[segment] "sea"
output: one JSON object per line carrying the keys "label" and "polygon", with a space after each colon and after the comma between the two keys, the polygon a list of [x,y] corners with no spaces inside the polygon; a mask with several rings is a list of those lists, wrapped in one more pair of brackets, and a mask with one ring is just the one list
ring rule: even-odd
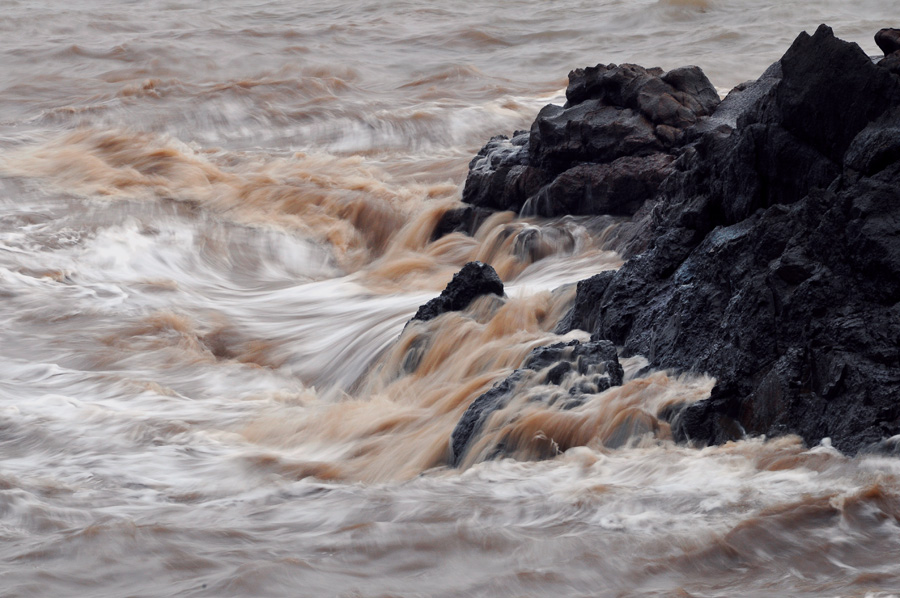
{"label": "sea", "polygon": [[[798,437],[752,438],[708,448],[675,444],[660,409],[705,398],[716,381],[703,374],[655,370],[640,356],[621,357],[626,382],[571,410],[553,409],[522,398],[491,418],[460,467],[451,466],[450,435],[469,403],[519,366],[535,346],[588,338],[587,333],[553,334],[556,323],[574,301],[574,282],[624,263],[614,246],[616,222],[572,216],[549,220],[496,213],[472,236],[456,233],[433,240],[433,228],[447,210],[458,207],[469,161],[490,137],[526,128],[546,103],[562,103],[569,70],[602,63],[701,67],[722,95],[776,61],[799,33],[825,23],[875,57],[874,32],[900,23],[897,0],[509,0],[504,2],[331,0],[0,0],[0,595],[7,597],[860,597],[900,596],[900,460],[884,455],[845,456],[829,445],[805,446]],[[480,298],[468,310],[405,326],[417,307],[438,294],[466,261],[491,263],[506,284],[506,298]]]}

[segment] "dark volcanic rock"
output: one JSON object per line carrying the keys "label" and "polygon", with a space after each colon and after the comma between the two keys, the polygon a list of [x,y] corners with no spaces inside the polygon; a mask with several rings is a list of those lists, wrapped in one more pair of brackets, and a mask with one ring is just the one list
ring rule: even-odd
{"label": "dark volcanic rock", "polygon": [[441,294],[420,307],[410,322],[417,320],[428,321],[446,312],[463,310],[474,300],[480,296],[492,293],[502,297],[504,293],[503,283],[495,271],[491,266],[478,261],[474,261],[466,264],[460,271],[456,273]]}
{"label": "dark volcanic rock", "polygon": [[900,432],[900,139],[900,77],[869,59],[857,45],[836,39],[829,28],[822,25],[813,36],[802,33],[784,56],[757,82],[735,89],[709,118],[692,128],[693,139],[675,164],[675,172],[661,184],[650,247],[613,274],[605,273],[580,283],[574,308],[561,324],[561,332],[578,327],[623,346],[626,355],[641,354],[658,366],[709,373],[718,379],[711,398],[683,409],[671,420],[676,438],[718,443],[745,433],[773,435],[796,432],[812,445],[829,436],[837,448],[851,452]]}
{"label": "dark volcanic rock", "polygon": [[715,89],[698,67],[686,67],[667,72],[627,64],[619,66],[606,64],[570,72],[566,106],[547,105],[538,115],[529,132],[517,131],[511,139],[501,136],[492,138],[471,162],[463,193],[463,201],[476,207],[493,210],[511,210],[525,214],[551,216],[566,214],[632,216],[647,199],[654,197],[660,184],[672,171],[672,162],[688,138],[686,131],[711,114],[720,101]]}
{"label": "dark volcanic rock", "polygon": [[884,113],[888,107],[898,105],[898,90],[897,79],[884,69],[875,68],[868,56],[856,45],[835,38],[829,28],[820,28],[813,37],[802,33],[781,60],[784,75],[775,100],[784,128],[798,138],[816,148],[832,160],[839,163],[854,137],[868,124]]}
{"label": "dark volcanic rock", "polygon": [[438,222],[432,234],[432,240],[436,239],[453,232],[460,232],[470,236],[474,234],[485,220],[493,213],[490,209],[470,206],[465,207],[448,210]]}
{"label": "dark volcanic rock", "polygon": [[878,65],[895,74],[900,75],[900,29],[881,29],[875,36],[875,40],[879,47],[884,53],[885,57],[878,63]]}
{"label": "dark volcanic rock", "polygon": [[576,296],[573,306],[560,322],[557,328],[557,333],[563,334],[577,328],[585,330],[593,330],[598,322],[600,306],[600,300],[617,272],[613,270],[607,270],[577,283]]}
{"label": "dark volcanic rock", "polygon": [[612,65],[599,65],[573,71],[569,74],[569,84],[566,91],[567,101],[566,107],[574,106],[589,100],[600,100],[609,105],[631,108],[643,113],[651,122],[682,128],[694,123],[699,116],[710,114],[719,103],[719,97],[713,86],[698,67],[682,67],[666,73],[657,68],[646,69],[638,65],[624,64],[620,66]]}
{"label": "dark volcanic rock", "polygon": [[[536,348],[530,353],[523,366],[496,384],[472,403],[460,419],[451,436],[453,465],[459,465],[474,438],[481,432],[484,423],[491,414],[506,407],[516,392],[521,391],[523,382],[527,379],[533,384],[560,385],[564,378],[571,374],[580,378],[581,384],[572,387],[568,394],[570,398],[563,408],[570,408],[579,404],[578,391],[582,393],[599,393],[613,386],[620,386],[623,381],[623,369],[619,363],[615,346],[607,341],[593,341],[586,343],[573,341]],[[542,373],[536,378],[525,375],[529,371]],[[503,446],[495,448],[495,455],[503,454]]]}
{"label": "dark volcanic rock", "polygon": [[631,156],[622,157],[608,164],[580,164],[563,172],[531,198],[521,209],[521,214],[548,217],[564,215],[586,215],[607,214],[613,216],[633,216],[648,197],[652,197],[661,183],[672,171],[673,156],[659,152],[650,156],[638,158]]}
{"label": "dark volcanic rock", "polygon": [[879,48],[883,51],[885,56],[900,51],[900,29],[892,28],[886,28],[879,31],[875,34],[875,41]]}
{"label": "dark volcanic rock", "polygon": [[548,105],[540,111],[532,127],[530,147],[530,159],[539,167],[552,172],[559,172],[575,162],[607,163],[625,156],[645,156],[657,153],[664,149],[663,141],[656,137],[654,124],[640,113],[632,109],[606,105],[600,100],[588,100],[570,108]]}
{"label": "dark volcanic rock", "polygon": [[607,163],[625,156],[648,156],[681,145],[684,129],[695,124],[700,117],[710,115],[720,100],[714,88],[699,68],[688,67],[665,73],[660,69],[646,69],[636,65],[624,64],[591,67],[570,72],[566,107],[547,106],[539,114],[532,126],[529,147],[531,163],[553,172],[564,170],[573,162]]}
{"label": "dark volcanic rock", "polygon": [[530,166],[528,150],[529,133],[525,131],[517,131],[511,139],[501,135],[493,137],[470,162],[468,175],[462,195],[463,202],[482,208],[493,210],[518,210],[527,198],[538,191],[548,180],[548,174],[541,170]]}
{"label": "dark volcanic rock", "polygon": [[509,376],[496,384],[489,390],[472,402],[455,427],[451,436],[452,466],[458,466],[474,437],[481,431],[482,425],[490,414],[505,407],[511,398],[521,379],[522,375],[521,371],[516,370]]}

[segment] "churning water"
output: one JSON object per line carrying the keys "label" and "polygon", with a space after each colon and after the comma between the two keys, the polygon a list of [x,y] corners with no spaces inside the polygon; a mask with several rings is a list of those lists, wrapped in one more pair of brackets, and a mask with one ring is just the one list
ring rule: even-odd
{"label": "churning water", "polygon": [[[895,0],[653,0],[461,2],[343,0],[182,2],[177,0],[48,2],[1,0],[0,10],[0,595],[15,596],[887,596],[900,589],[900,461],[879,457],[846,458],[826,445],[805,449],[796,438],[756,439],[701,450],[672,444],[667,425],[654,416],[667,403],[697,400],[709,393],[713,380],[648,371],[640,358],[624,359],[627,382],[570,411],[539,410],[523,398],[499,414],[461,470],[449,467],[449,434],[469,402],[519,365],[532,348],[560,339],[551,332],[573,298],[572,282],[622,263],[610,244],[610,222],[576,218],[542,221],[495,215],[473,238],[455,234],[431,242],[432,226],[458,201],[467,163],[487,137],[527,127],[542,104],[559,100],[569,69],[604,62],[631,62],[668,68],[697,63],[722,91],[760,74],[800,32],[824,22],[874,55],[873,33],[897,17]],[[416,307],[437,293],[472,258],[492,263],[507,284],[507,299],[481,299],[467,311],[403,329]],[[484,460],[499,438],[514,439],[514,459]]]}

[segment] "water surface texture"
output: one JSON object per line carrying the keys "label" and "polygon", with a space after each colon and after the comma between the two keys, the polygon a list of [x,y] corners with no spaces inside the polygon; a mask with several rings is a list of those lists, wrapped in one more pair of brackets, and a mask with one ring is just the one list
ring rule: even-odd
{"label": "water surface texture", "polygon": [[[521,220],[499,213],[472,238],[456,234],[431,242],[433,224],[458,201],[468,162],[488,137],[528,127],[541,105],[560,100],[569,69],[596,64],[630,62],[666,68],[699,64],[722,92],[763,72],[801,31],[822,23],[876,55],[872,34],[898,17],[895,0],[655,0],[460,2],[299,1],[135,2],[0,0],[0,595],[11,597],[52,596],[610,596],[891,596],[900,586],[900,461],[882,457],[847,458],[826,445],[806,449],[796,438],[752,439],[705,450],[675,445],[657,412],[669,404],[702,399],[714,384],[710,378],[649,371],[640,357],[624,359],[626,382],[568,411],[539,409],[524,396],[498,415],[460,469],[449,467],[449,435],[468,403],[518,366],[532,348],[561,339],[551,331],[575,295],[571,283],[623,262],[609,246],[610,222],[590,219]],[[508,299],[483,298],[467,310],[406,328],[403,324],[473,258],[492,263],[506,284]],[[496,442],[508,442],[514,459],[490,459]]]}

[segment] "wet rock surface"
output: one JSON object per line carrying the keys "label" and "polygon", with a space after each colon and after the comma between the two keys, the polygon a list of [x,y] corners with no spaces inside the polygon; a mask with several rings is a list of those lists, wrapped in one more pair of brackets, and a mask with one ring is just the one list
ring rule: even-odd
{"label": "wet rock surface", "polygon": [[[616,347],[609,341],[592,341],[583,343],[576,340],[565,343],[558,343],[534,349],[521,367],[499,382],[472,402],[457,424],[451,436],[452,461],[454,466],[460,464],[475,437],[482,432],[485,423],[491,414],[506,407],[527,381],[528,386],[545,385],[558,388],[566,382],[564,391],[549,392],[532,396],[532,400],[546,402],[552,405],[562,400],[561,408],[568,409],[582,404],[590,394],[602,392],[623,382],[623,370],[618,360]],[[502,444],[493,448],[493,457],[504,455],[505,448]],[[537,376],[529,374],[536,371]]]}
{"label": "wet rock surface", "polygon": [[879,48],[883,51],[885,56],[888,56],[893,53],[900,51],[900,29],[892,28],[886,28],[880,30],[875,36],[875,41]]}
{"label": "wet rock surface", "polygon": [[501,297],[505,294],[503,284],[493,267],[478,261],[468,262],[459,272],[457,272],[439,296],[432,299],[425,304],[419,307],[416,313],[410,321],[428,321],[448,311],[457,311],[465,309],[472,301],[481,296],[489,294],[495,294]]}
{"label": "wet rock surface", "polygon": [[448,234],[455,232],[459,232],[471,236],[476,232],[481,225],[494,211],[488,209],[470,206],[447,210],[438,222],[432,234],[431,240],[435,240]]}
{"label": "wet rock surface", "polygon": [[[801,34],[784,56],[757,81],[737,87],[714,111],[710,100],[684,134],[686,142],[644,220],[646,250],[629,260],[618,272],[602,274],[580,283],[573,309],[560,324],[560,333],[577,327],[624,347],[625,355],[642,354],[656,366],[709,373],[718,379],[711,397],[671,415],[675,438],[703,443],[722,442],[745,433],[774,435],[797,432],[811,446],[827,436],[840,451],[855,452],[900,432],[900,126],[900,78],[883,62],[875,65],[858,46],[835,38],[829,28],[822,25],[813,35]],[[538,145],[541,167],[581,160],[554,143]],[[680,126],[690,120],[677,106],[665,104],[654,114]],[[644,150],[647,157],[658,151],[647,136],[639,136]],[[592,96],[577,86],[574,99]],[[694,104],[680,102],[686,111]]]}
{"label": "wet rock surface", "polygon": [[876,43],[884,53],[884,57],[878,64],[887,69],[893,73],[900,75],[900,29],[892,28],[887,28],[879,31],[875,36]]}
{"label": "wet rock surface", "polygon": [[503,135],[493,136],[470,162],[469,173],[463,193],[463,202],[491,210],[513,210],[517,211],[526,197],[537,191],[547,181],[547,173],[531,167],[528,152],[529,133],[525,131],[516,131],[511,139]]}
{"label": "wet rock surface", "polygon": [[673,171],[672,164],[687,139],[685,131],[713,111],[720,101],[715,89],[698,67],[686,67],[666,72],[634,65],[600,65],[570,72],[565,106],[549,105],[542,109],[529,131],[518,131],[510,138],[499,136],[492,138],[471,162],[463,194],[463,201],[479,208],[493,210],[512,210],[524,215],[552,217],[566,214],[631,216],[649,199],[655,196],[661,182]]}

